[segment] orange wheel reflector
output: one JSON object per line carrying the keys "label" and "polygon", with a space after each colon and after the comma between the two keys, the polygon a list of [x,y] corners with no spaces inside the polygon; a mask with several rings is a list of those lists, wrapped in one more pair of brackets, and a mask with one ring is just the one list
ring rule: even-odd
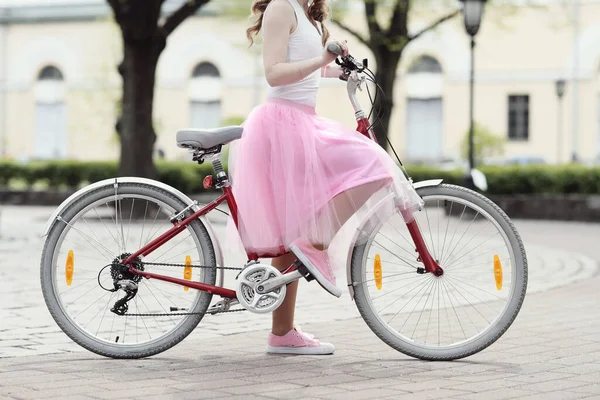
{"label": "orange wheel reflector", "polygon": [[502,290],[503,273],[502,269],[502,265],[500,259],[498,255],[494,255],[494,274],[496,286],[497,290]]}
{"label": "orange wheel reflector", "polygon": [[[192,265],[191,257],[188,255],[186,255],[185,263],[186,267],[184,267],[184,279],[188,281],[192,279],[192,269],[191,265]],[[184,286],[184,291],[188,291],[189,289],[188,287]]]}
{"label": "orange wheel reflector", "polygon": [[69,250],[66,262],[65,268],[66,278],[66,282],[68,286],[71,286],[73,278],[74,266],[74,254],[73,250]]}
{"label": "orange wheel reflector", "polygon": [[375,283],[378,290],[381,290],[382,286],[382,271],[380,255],[376,254],[374,262],[374,273]]}

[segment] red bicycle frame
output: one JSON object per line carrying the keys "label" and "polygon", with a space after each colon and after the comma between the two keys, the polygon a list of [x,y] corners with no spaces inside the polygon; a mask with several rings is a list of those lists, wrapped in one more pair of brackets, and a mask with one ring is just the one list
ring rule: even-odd
{"label": "red bicycle frame", "polygon": [[[146,256],[169,241],[185,229],[189,223],[208,213],[224,202],[228,204],[234,223],[238,228],[238,214],[237,205],[231,188],[225,175],[222,186],[223,194],[213,201],[183,220],[174,222],[174,226],[157,238],[153,240],[124,260],[122,264],[130,266],[130,272],[148,278],[156,279],[207,292],[211,294],[216,294],[225,298],[236,298],[236,292],[230,289],[153,273],[136,269],[133,265],[133,261],[138,257]],[[433,273],[437,276],[443,275],[443,270],[433,258],[428,250],[418,224],[411,213],[403,211],[402,214],[414,243],[420,259],[424,266],[423,272]],[[372,140],[378,142],[371,128],[371,124],[361,111],[357,111],[357,131]],[[279,256],[284,253],[285,249],[281,249],[281,254],[260,254],[264,258],[270,258]],[[247,252],[248,260],[258,260],[259,254]],[[295,271],[293,264],[282,273],[286,274]],[[358,102],[353,102],[357,107]]]}

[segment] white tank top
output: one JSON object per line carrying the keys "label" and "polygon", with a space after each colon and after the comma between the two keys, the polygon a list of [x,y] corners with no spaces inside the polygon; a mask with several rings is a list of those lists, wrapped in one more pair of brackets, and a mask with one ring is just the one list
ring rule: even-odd
{"label": "white tank top", "polygon": [[[286,61],[292,63],[320,56],[323,51],[322,39],[320,31],[310,22],[304,10],[297,0],[288,0],[294,9],[297,21],[297,28],[290,34]],[[317,93],[321,76],[321,68],[302,80],[293,84],[274,87],[267,84],[267,90],[266,94],[267,98],[276,98],[288,100],[315,107],[317,100]]]}

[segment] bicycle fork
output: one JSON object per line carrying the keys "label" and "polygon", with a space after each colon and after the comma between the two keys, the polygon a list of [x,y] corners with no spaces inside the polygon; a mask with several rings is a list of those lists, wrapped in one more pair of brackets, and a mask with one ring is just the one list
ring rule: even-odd
{"label": "bicycle fork", "polygon": [[418,261],[423,263],[424,268],[421,267],[417,268],[417,273],[422,274],[427,273],[431,273],[438,277],[444,275],[444,270],[431,255],[427,247],[419,227],[411,211],[406,210],[401,212],[416,248],[416,251],[419,255]]}

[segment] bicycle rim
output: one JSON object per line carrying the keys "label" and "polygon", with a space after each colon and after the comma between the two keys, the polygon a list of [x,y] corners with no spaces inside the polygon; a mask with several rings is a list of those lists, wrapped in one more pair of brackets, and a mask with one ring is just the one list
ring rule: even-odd
{"label": "bicycle rim", "polygon": [[416,357],[430,359],[454,359],[476,352],[492,343],[508,328],[521,305],[526,285],[526,266],[523,262],[522,246],[508,219],[493,203],[479,195],[475,196],[460,188],[443,185],[437,191],[433,188],[424,194],[425,208],[415,216],[430,253],[444,269],[444,275],[439,278],[431,274],[418,274],[418,268],[423,267],[402,217],[398,214],[387,220],[379,222],[371,232],[365,245],[355,250],[353,261],[353,277],[359,309],[373,330],[392,347]]}
{"label": "bicycle rim", "polygon": [[[165,338],[173,335],[192,319],[199,321],[198,315],[144,316],[128,316],[128,314],[172,314],[171,307],[186,311],[197,311],[205,293],[191,289],[185,291],[182,287],[152,279],[140,279],[137,295],[129,303],[128,313],[122,316],[112,313],[110,309],[118,299],[124,296],[124,291],[110,292],[105,289],[113,289],[110,265],[114,259],[138,249],[171,227],[169,218],[176,210],[165,202],[146,195],[129,193],[102,197],[85,206],[68,221],[60,221],[65,225],[54,247],[51,275],[53,292],[59,307],[71,326],[88,339],[100,345],[118,346],[124,350],[150,349]],[[187,260],[196,265],[204,264],[205,259],[197,232],[190,226],[152,254],[145,258],[146,262],[183,263]],[[144,268],[153,272],[180,278],[184,277],[184,268],[152,266]],[[208,271],[195,269],[189,279],[204,282]],[[144,212],[143,218],[136,217],[136,201]],[[67,279],[69,263],[74,264],[70,284]],[[74,261],[69,262],[69,254]],[[124,210],[131,210],[124,215]]]}

